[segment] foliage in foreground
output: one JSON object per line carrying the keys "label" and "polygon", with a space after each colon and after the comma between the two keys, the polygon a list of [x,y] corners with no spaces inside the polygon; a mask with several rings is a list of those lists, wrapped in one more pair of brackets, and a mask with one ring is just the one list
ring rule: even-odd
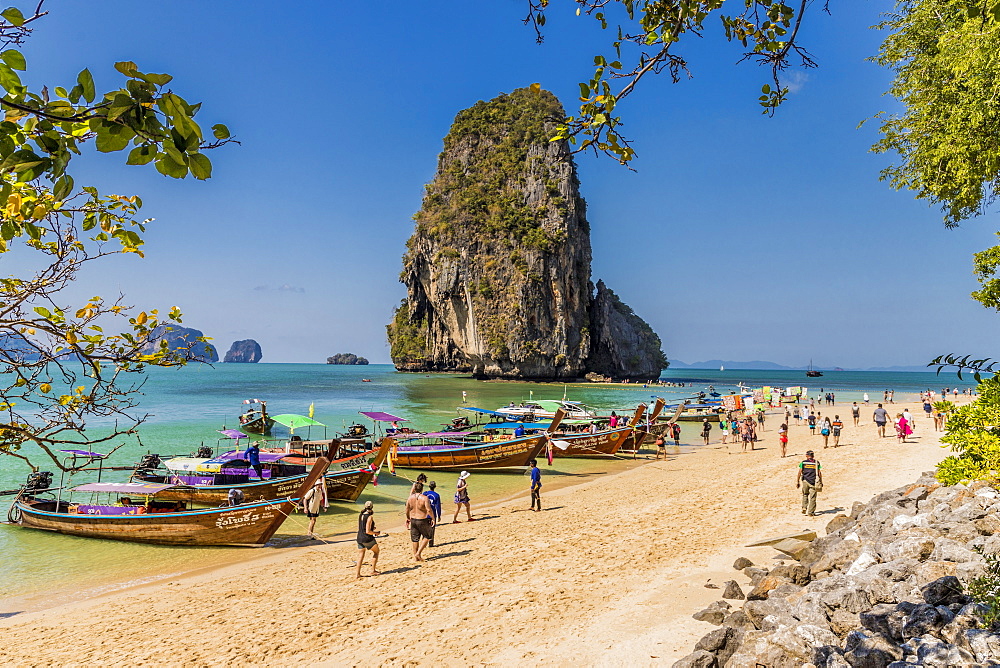
{"label": "foliage in foreground", "polygon": [[[188,103],[168,87],[171,75],[141,72],[134,62],[118,62],[114,68],[125,78],[120,87],[100,94],[88,68],[81,71],[73,85],[28,89],[17,72],[27,70],[27,61],[17,48],[30,36],[33,24],[46,15],[41,0],[29,17],[13,6],[0,12],[0,139],[0,261],[17,262],[19,275],[0,274],[0,455],[16,456],[37,471],[31,460],[39,450],[57,467],[65,469],[58,450],[112,448],[121,437],[134,436],[145,417],[134,413],[145,366],[172,366],[186,363],[186,352],[147,346],[158,326],[181,322],[180,309],[135,311],[118,298],[95,296],[82,303],[70,304],[64,292],[90,263],[111,255],[130,253],[142,258],[143,233],[150,221],[136,218],[143,202],[135,195],[102,194],[92,186],[77,187],[67,169],[73,157],[89,146],[104,154],[129,149],[127,164],[152,164],[165,177],[209,179],[212,165],[203,152],[231,141],[224,125],[215,125],[209,139],[194,119],[201,105]],[[103,420],[99,435],[86,427],[96,418]]]}
{"label": "foliage in foreground", "polygon": [[984,628],[997,628],[1000,623],[1000,555],[985,553],[980,547],[973,548],[984,557],[986,564],[983,574],[972,579],[966,584],[966,592],[974,601],[983,605],[985,609],[982,614]]}
{"label": "foliage in foreground", "polygon": [[983,480],[993,483],[1000,482],[1000,379],[990,378],[982,381],[978,387],[979,395],[974,402],[956,409],[950,416],[946,424],[946,433],[942,440],[955,454],[948,456],[938,464],[936,477],[941,483],[947,485]]}

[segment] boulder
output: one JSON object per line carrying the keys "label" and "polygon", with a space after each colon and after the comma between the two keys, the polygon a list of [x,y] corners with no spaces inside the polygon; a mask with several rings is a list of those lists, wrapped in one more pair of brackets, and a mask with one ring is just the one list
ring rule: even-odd
{"label": "boulder", "polygon": [[903,659],[904,655],[902,649],[881,634],[867,634],[861,631],[853,631],[846,637],[844,658],[854,668],[884,668],[893,661]]}
{"label": "boulder", "polygon": [[955,617],[952,613],[942,614],[946,609],[924,603],[916,606],[907,616],[902,628],[902,637],[906,639],[930,634],[935,635]]}
{"label": "boulder", "polygon": [[736,600],[745,599],[746,597],[738,583],[731,579],[724,584],[724,590],[722,596],[725,599],[732,599]]}
{"label": "boulder", "polygon": [[698,621],[703,621],[717,625],[721,625],[731,607],[730,604],[724,601],[716,601],[706,608],[694,614],[693,618]]}
{"label": "boulder", "polygon": [[962,585],[956,577],[952,576],[945,576],[928,583],[920,589],[921,595],[926,603],[935,606],[949,605],[953,603],[964,604],[968,603],[968,599],[963,593]]}
{"label": "boulder", "polygon": [[843,514],[838,514],[828,523],[825,530],[827,534],[831,534],[854,525],[855,521],[851,518]]}
{"label": "boulder", "polygon": [[743,557],[739,557],[734,561],[733,567],[735,570],[742,571],[748,567],[754,566],[754,563],[750,559]]}
{"label": "boulder", "polygon": [[707,651],[699,649],[672,664],[672,668],[716,668],[717,664],[715,655]]}
{"label": "boulder", "polygon": [[755,586],[747,595],[747,600],[761,600],[767,598],[770,591],[783,584],[791,582],[787,578],[775,576],[770,574],[760,579],[759,579]]}
{"label": "boulder", "polygon": [[768,573],[767,569],[750,566],[743,569],[743,573],[749,578],[752,585],[756,586]]}
{"label": "boulder", "polygon": [[797,585],[806,585],[810,580],[810,571],[799,563],[790,563],[777,566],[769,572],[769,576],[782,577]]}
{"label": "boulder", "polygon": [[983,662],[989,660],[1000,661],[1000,635],[990,630],[978,629],[970,629],[965,631],[960,635],[956,644],[971,653],[977,661]]}

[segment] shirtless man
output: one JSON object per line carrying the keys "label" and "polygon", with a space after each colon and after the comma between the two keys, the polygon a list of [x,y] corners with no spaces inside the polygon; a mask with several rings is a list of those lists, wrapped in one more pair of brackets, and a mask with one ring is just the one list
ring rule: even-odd
{"label": "shirtless man", "polygon": [[409,530],[412,544],[414,560],[418,562],[423,562],[422,553],[434,536],[435,519],[433,509],[428,498],[423,495],[423,483],[418,482],[413,485],[412,493],[407,500],[405,508],[406,525]]}

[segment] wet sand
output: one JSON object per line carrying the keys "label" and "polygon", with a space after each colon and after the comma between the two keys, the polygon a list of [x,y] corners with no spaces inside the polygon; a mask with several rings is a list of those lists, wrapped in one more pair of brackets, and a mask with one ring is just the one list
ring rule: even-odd
{"label": "wet sand", "polygon": [[[692,614],[719,597],[721,590],[708,587],[737,577],[730,564],[740,554],[767,565],[777,554],[770,548],[741,548],[753,540],[807,528],[820,530],[839,512],[849,512],[852,503],[913,480],[945,455],[930,421],[909,404],[918,422],[913,444],[876,436],[869,406],[856,429],[848,417],[839,448],[822,449],[822,437],[793,424],[787,459],[778,457],[777,415],[770,416],[757,451],[742,453],[739,446],[721,445],[715,428],[711,445],[563,489],[543,488],[544,513],[529,513],[526,495],[486,508],[473,507],[479,522],[442,525],[427,563],[413,564],[408,537],[397,528],[382,540],[381,576],[354,581],[354,538],[316,547],[275,551],[262,558],[84,602],[8,618],[0,623],[5,633],[0,656],[15,665],[86,664],[205,664],[465,665],[533,662],[542,665],[668,665],[691,650],[694,640],[714,627],[691,619]],[[802,516],[794,476],[803,452],[812,448],[823,466],[825,486],[814,518]],[[377,515],[380,527],[397,526],[401,515]],[[449,522],[454,507],[445,495],[445,522]],[[827,410],[849,416],[849,406],[841,405]]]}

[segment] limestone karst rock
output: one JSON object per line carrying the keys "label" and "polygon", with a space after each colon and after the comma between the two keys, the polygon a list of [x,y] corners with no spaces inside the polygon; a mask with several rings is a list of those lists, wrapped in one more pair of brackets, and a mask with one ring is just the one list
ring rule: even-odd
{"label": "limestone karst rock", "polygon": [[159,325],[150,332],[149,342],[144,346],[142,353],[151,353],[159,349],[161,340],[166,340],[170,350],[182,352],[189,359],[196,361],[212,363],[218,362],[219,358],[215,348],[212,344],[198,340],[205,336],[201,330],[173,325]]}
{"label": "limestone karst rock", "polygon": [[262,357],[262,351],[259,343],[252,339],[248,339],[234,342],[225,356],[223,360],[226,363],[258,363]]}
{"label": "limestone karst rock", "polygon": [[459,112],[444,143],[435,178],[427,185],[423,205],[415,217],[416,229],[408,242],[400,278],[409,291],[387,328],[393,362],[399,370],[469,372],[478,377],[549,379],[578,378],[591,371],[620,378],[655,378],[666,365],[656,333],[600,283],[596,292],[591,280],[590,229],[573,159],[566,142],[549,140],[564,112],[557,98],[549,92],[520,89]]}

